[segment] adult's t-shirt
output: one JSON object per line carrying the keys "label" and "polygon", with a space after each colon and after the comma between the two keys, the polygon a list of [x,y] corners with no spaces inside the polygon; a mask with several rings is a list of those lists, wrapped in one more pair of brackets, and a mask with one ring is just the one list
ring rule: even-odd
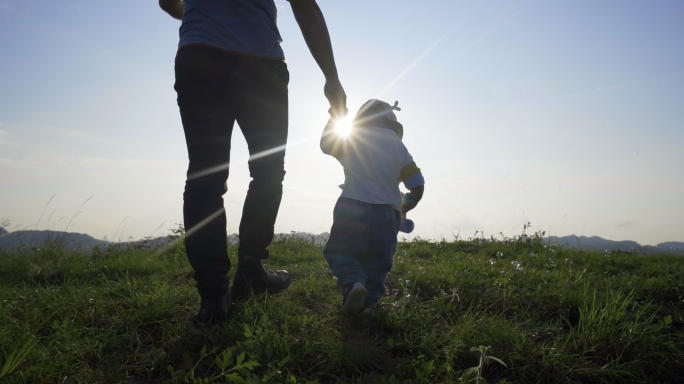
{"label": "adult's t-shirt", "polygon": [[179,33],[180,37],[179,48],[189,45],[202,45],[226,51],[264,58],[284,60],[284,53],[280,45],[282,40],[277,27],[277,10],[274,0],[185,0],[185,8]]}

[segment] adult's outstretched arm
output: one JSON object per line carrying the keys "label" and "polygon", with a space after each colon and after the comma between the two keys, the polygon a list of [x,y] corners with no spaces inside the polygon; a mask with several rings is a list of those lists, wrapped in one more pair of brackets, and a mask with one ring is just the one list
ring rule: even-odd
{"label": "adult's outstretched arm", "polygon": [[159,0],[159,4],[160,8],[174,18],[180,20],[182,19],[185,6],[184,0]]}
{"label": "adult's outstretched arm", "polygon": [[338,119],[347,115],[346,99],[346,95],[339,79],[333,53],[331,41],[324,17],[318,5],[315,0],[290,0],[293,12],[309,50],[325,76],[326,81],[324,93],[330,104],[330,112],[333,118]]}

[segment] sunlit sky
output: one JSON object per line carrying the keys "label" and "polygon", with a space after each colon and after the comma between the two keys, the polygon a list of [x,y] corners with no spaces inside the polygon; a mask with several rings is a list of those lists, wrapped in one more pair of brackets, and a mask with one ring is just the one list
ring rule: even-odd
{"label": "sunlit sky", "polygon": [[[684,1],[499,1],[319,0],[331,33],[338,67],[352,114],[369,98],[380,98],[403,107],[397,114],[405,129],[404,141],[427,179],[425,199],[410,216],[416,223],[415,235],[431,238],[473,235],[479,229],[487,236],[520,234],[524,222],[553,235],[596,235],[613,240],[632,239],[647,245],[684,238]],[[63,229],[75,214],[70,230],[115,240],[162,234],[182,221],[182,197],[187,161],[183,132],[175,100],[173,66],[180,23],[161,12],[156,1],[0,0],[0,217],[12,220],[9,229]],[[290,73],[290,133],[286,159],[285,192],[275,231],[328,232],[344,172],[336,160],[319,152],[318,141],[327,119],[327,102],[322,93],[324,79],[307,50],[287,2],[278,0],[279,24]],[[225,197],[229,233],[236,232],[249,180],[246,145],[239,129],[234,129],[229,191]]]}

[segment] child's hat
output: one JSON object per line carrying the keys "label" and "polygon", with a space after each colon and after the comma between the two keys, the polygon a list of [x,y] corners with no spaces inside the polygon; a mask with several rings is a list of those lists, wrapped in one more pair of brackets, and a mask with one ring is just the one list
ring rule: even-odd
{"label": "child's hat", "polygon": [[403,126],[398,122],[394,111],[402,111],[398,106],[398,101],[395,101],[393,106],[383,101],[376,99],[371,99],[361,106],[354,119],[354,125],[361,127],[371,127],[369,126],[391,129],[401,138],[403,137]]}

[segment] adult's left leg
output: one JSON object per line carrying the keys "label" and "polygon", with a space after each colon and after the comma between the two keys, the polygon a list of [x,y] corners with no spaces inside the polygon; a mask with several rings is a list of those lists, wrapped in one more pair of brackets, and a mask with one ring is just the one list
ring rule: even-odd
{"label": "adult's left leg", "polygon": [[223,52],[206,47],[188,46],[178,51],[175,65],[177,98],[187,145],[189,164],[185,189],[183,210],[186,235],[184,239],[188,259],[193,268],[198,291],[203,299],[213,299],[223,297],[228,291],[228,272],[231,266],[227,251],[225,214],[223,196],[226,191],[232,129],[235,120],[234,105],[235,86],[232,73],[236,70],[234,57]]}

